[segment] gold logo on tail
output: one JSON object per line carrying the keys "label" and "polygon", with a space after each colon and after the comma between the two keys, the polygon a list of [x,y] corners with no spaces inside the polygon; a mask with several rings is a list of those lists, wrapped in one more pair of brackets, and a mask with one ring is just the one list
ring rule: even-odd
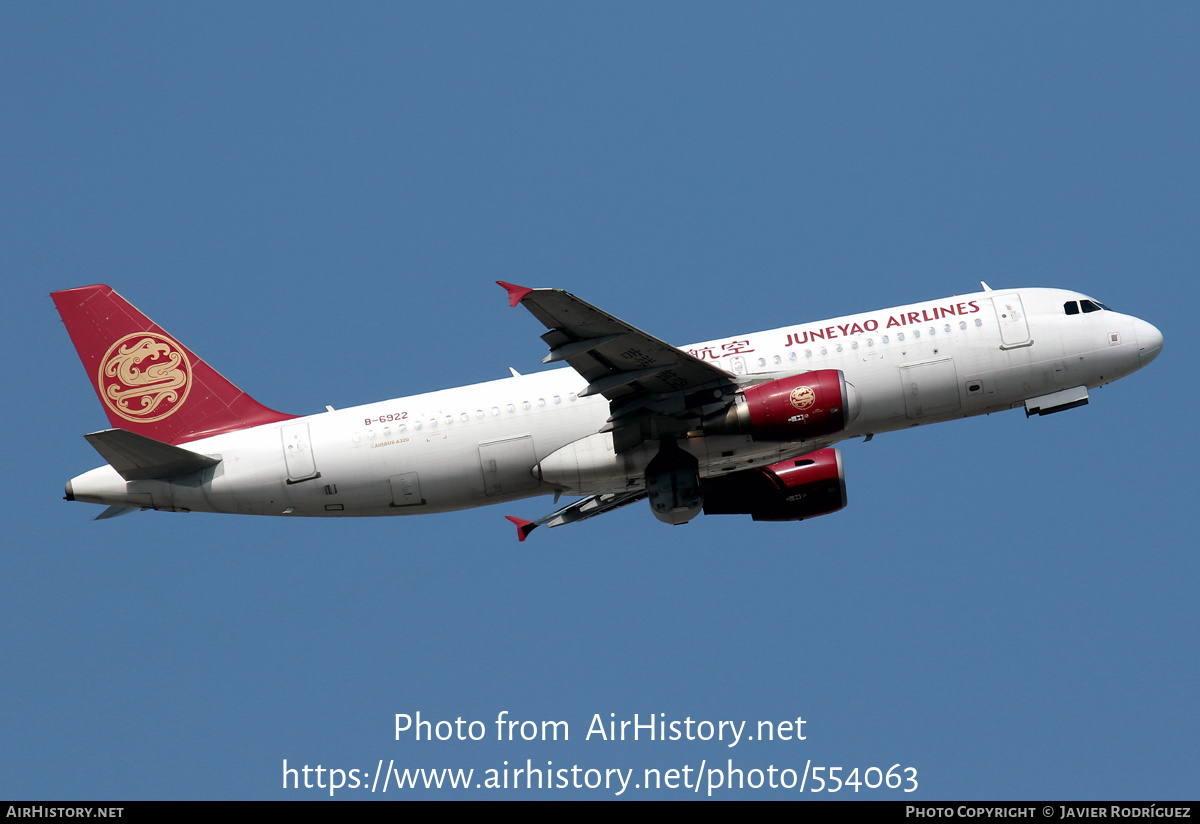
{"label": "gold logo on tail", "polygon": [[144,423],[159,421],[171,415],[181,407],[189,392],[192,374],[191,366],[181,346],[166,336],[152,332],[140,332],[125,336],[112,345],[101,361],[98,377],[101,398],[109,410],[127,420]]}

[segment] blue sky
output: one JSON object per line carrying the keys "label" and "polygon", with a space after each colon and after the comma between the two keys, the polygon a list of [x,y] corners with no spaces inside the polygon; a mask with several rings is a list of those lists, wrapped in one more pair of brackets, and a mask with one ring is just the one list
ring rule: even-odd
{"label": "blue sky", "polygon": [[[1189,337],[1197,301],[1200,10],[1184,4],[34,4],[0,9],[0,261],[8,289],[3,325],[7,439],[0,592],[0,798],[324,798],[320,790],[281,790],[282,764],[343,769],[538,766],[664,770],[732,761],[738,769],[915,766],[917,792],[860,791],[867,798],[1195,799],[1200,758],[1195,453],[1196,364]],[[307,413],[543,369],[539,324],[509,307],[494,280],[564,288],[667,341],[685,343],[974,291],[982,278],[994,287],[1053,286],[1076,289],[1160,327],[1167,345],[1152,367],[1094,393],[1090,406],[1042,419],[1010,412],[844,444],[850,506],[836,515],[789,525],[710,516],[670,529],[641,505],[517,542],[504,514],[535,518],[553,506],[548,498],[448,515],[327,522],[148,512],[94,524],[97,508],[62,501],[63,482],[100,462],[81,435],[107,425],[47,293],[55,289],[107,282],[258,400],[284,412]],[[804,742],[585,742],[593,715],[719,721],[806,720]],[[395,713],[487,722],[489,741],[395,741]],[[570,742],[495,742],[498,712],[515,719],[568,721]],[[508,791],[496,797],[612,797],[611,790]],[[717,797],[799,797],[797,791],[746,790]],[[341,798],[396,798],[346,788]]]}

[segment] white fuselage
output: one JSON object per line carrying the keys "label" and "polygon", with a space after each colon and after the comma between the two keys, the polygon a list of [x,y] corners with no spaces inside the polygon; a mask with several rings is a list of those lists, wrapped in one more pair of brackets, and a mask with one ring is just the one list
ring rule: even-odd
{"label": "white fuselage", "polygon": [[[317,414],[193,441],[184,448],[221,459],[215,467],[178,479],[127,482],[106,465],[71,480],[75,500],[173,510],[271,515],[336,516],[397,515],[449,511],[559,491],[581,495],[638,489],[655,443],[615,454],[611,434],[599,434],[611,412],[604,396],[579,397],[587,382],[569,367]],[[1163,338],[1151,324],[1110,310],[1066,314],[1064,303],[1087,299],[1076,293],[1051,288],[985,292],[704,342],[681,349],[712,362],[748,385],[817,369],[841,369],[857,396],[857,414],[842,433],[811,442],[756,442],[746,436],[690,437],[681,445],[698,458],[701,476],[766,465],[849,438],[1012,408],[1030,399],[1075,387],[1094,388],[1129,374],[1157,356]]]}

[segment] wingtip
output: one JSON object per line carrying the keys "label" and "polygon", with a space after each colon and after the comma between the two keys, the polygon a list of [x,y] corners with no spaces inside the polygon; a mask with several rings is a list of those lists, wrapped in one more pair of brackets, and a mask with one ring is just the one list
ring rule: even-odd
{"label": "wingtip", "polygon": [[505,518],[515,525],[517,529],[519,542],[523,542],[531,531],[538,525],[534,522],[522,519],[515,516],[505,516]]}
{"label": "wingtip", "polygon": [[508,292],[510,307],[516,307],[524,297],[535,290],[528,288],[502,281],[496,281],[496,283],[504,288]]}

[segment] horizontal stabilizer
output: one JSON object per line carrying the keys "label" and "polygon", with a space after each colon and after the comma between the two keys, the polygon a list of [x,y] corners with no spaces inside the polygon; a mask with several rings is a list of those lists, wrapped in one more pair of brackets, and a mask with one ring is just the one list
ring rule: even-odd
{"label": "horizontal stabilizer", "polygon": [[200,454],[122,429],[111,429],[84,435],[86,439],[115,470],[127,481],[169,478],[189,474],[216,465],[221,459]]}
{"label": "horizontal stabilizer", "polygon": [[137,511],[139,507],[116,505],[111,505],[93,520],[100,520],[109,519]]}

